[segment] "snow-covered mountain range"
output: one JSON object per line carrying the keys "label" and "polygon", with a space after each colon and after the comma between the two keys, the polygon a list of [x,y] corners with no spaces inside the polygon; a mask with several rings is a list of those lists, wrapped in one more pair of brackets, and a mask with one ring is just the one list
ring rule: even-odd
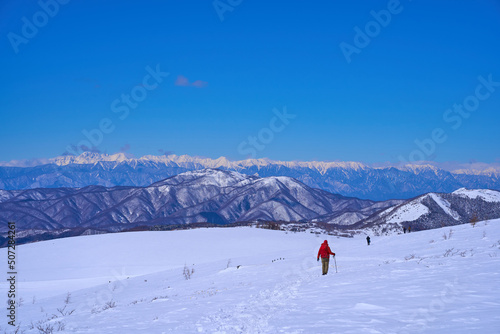
{"label": "snow-covered mountain range", "polygon": [[5,234],[9,220],[17,222],[17,228],[21,236],[39,235],[45,232],[64,233],[72,232],[68,235],[92,234],[100,231],[109,232],[125,230],[140,226],[167,225],[181,225],[195,223],[206,223],[225,225],[237,222],[276,221],[294,222],[329,223],[329,227],[339,230],[373,230],[377,235],[392,231],[401,231],[403,226],[412,226],[413,230],[427,229],[471,222],[472,218],[481,220],[500,218],[500,192],[492,190],[474,190],[460,189],[450,194],[442,193],[429,193],[407,201],[403,200],[371,201],[329,193],[323,190],[312,188],[290,177],[274,176],[265,178],[217,169],[206,169],[186,172],[152,184],[146,187],[117,187],[89,186],[82,188],[43,188],[23,190],[0,190],[0,232]]}
{"label": "snow-covered mountain range", "polygon": [[166,178],[188,171],[215,168],[264,177],[273,176],[285,176],[292,177],[311,187],[347,196],[375,200],[406,199],[430,192],[452,192],[460,188],[483,188],[500,190],[500,168],[491,167],[480,169],[460,169],[449,171],[430,165],[412,165],[385,167],[372,167],[356,162],[317,162],[277,161],[266,159],[250,159],[238,161],[231,161],[223,157],[215,159],[193,157],[182,155],[154,156],[150,155],[139,158],[130,158],[122,153],[111,155],[87,152],[77,156],[64,156],[55,158],[25,161],[15,161],[0,163],[0,188],[5,190],[66,187],[83,187],[91,185],[99,185],[107,187],[120,186],[146,186]]}
{"label": "snow-covered mountain range", "polygon": [[118,231],[140,225],[179,224],[206,222],[224,225],[235,222],[264,220],[279,221],[307,221],[328,215],[362,211],[364,214],[373,213],[394,204],[393,200],[383,203],[346,197],[311,188],[296,180],[288,177],[272,177],[262,178],[229,171],[206,169],[201,171],[190,171],[155,183],[146,187],[116,187],[90,186],[82,188],[44,188],[12,191],[0,190],[0,231],[4,233],[8,221],[16,221],[18,230],[30,230],[48,231],[69,228],[90,228],[111,231]]}

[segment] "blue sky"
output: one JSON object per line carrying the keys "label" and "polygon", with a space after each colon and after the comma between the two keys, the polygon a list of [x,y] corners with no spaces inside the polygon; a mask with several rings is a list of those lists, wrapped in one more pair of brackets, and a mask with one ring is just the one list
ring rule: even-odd
{"label": "blue sky", "polygon": [[[336,160],[372,163],[422,160],[499,163],[500,118],[500,2],[492,0],[470,1],[289,1],[285,2],[221,0],[215,1],[21,1],[5,0],[0,5],[0,62],[2,77],[0,100],[0,160],[46,158],[89,149],[106,153],[124,152],[136,156],[170,153],[216,158],[222,156],[237,160],[252,157],[285,160]],[[468,109],[453,109],[465,103]]]}

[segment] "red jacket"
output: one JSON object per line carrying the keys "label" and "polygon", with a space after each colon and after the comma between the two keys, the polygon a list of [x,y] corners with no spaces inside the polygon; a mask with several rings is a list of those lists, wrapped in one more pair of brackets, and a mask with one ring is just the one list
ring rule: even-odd
{"label": "red jacket", "polygon": [[325,240],[321,246],[318,252],[318,260],[321,255],[321,258],[328,258],[330,254],[334,256],[335,256],[335,253],[332,252],[328,244],[327,240]]}

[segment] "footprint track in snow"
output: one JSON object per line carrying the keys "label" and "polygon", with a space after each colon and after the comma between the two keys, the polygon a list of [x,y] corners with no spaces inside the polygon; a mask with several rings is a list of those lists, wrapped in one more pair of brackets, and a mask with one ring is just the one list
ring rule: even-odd
{"label": "footprint track in snow", "polygon": [[[250,296],[249,300],[241,302],[230,308],[224,309],[220,309],[213,314],[205,317],[195,325],[199,333],[216,333],[220,334],[241,333],[265,333],[274,332],[278,331],[269,324],[270,319],[279,315],[293,310],[289,305],[291,300],[296,297],[300,286],[305,282],[320,276],[309,273],[311,267],[299,273],[290,273],[283,276],[284,280],[276,285],[273,289],[265,289],[256,294]],[[296,277],[290,282],[291,277]]]}

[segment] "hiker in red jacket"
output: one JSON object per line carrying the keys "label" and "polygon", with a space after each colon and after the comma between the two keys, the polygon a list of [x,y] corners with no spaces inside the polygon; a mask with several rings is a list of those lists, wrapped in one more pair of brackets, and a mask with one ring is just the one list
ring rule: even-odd
{"label": "hiker in red jacket", "polygon": [[326,275],[328,272],[329,262],[329,258],[330,254],[334,256],[336,254],[332,252],[328,244],[327,240],[325,240],[321,246],[318,252],[317,259],[318,262],[321,255],[322,265],[322,275]]}

